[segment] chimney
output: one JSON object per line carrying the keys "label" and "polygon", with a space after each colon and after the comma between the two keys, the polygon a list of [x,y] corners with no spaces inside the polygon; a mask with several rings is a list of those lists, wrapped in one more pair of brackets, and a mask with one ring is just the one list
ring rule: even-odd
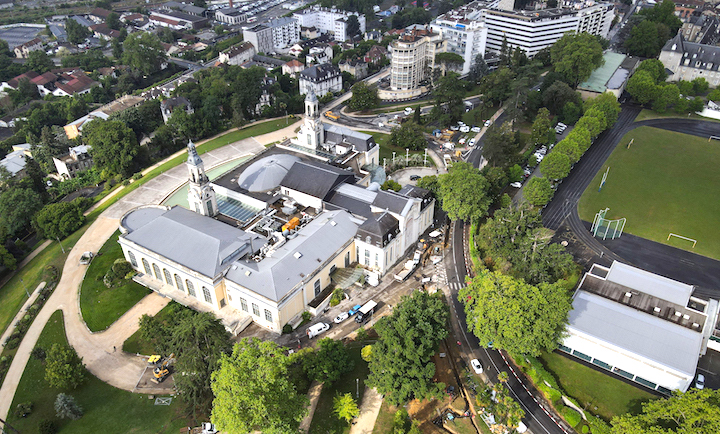
{"label": "chimney", "polygon": [[233,2],[233,0],[229,0],[229,8],[233,8],[234,7]]}

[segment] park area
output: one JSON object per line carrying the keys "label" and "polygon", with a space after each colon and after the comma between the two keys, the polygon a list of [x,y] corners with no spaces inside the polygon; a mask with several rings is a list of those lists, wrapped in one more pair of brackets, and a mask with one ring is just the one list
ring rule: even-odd
{"label": "park area", "polygon": [[[720,141],[697,137],[650,127],[639,127],[625,135],[582,195],[579,204],[579,214],[581,219],[592,222],[596,213],[602,209],[609,208],[606,218],[611,219],[627,218],[624,232],[720,260],[720,231],[716,230],[720,222],[720,203],[713,194],[720,185]],[[598,191],[602,178],[608,170],[608,176],[602,190]],[[671,233],[677,235],[667,240]],[[694,247],[692,239],[698,241]]]}

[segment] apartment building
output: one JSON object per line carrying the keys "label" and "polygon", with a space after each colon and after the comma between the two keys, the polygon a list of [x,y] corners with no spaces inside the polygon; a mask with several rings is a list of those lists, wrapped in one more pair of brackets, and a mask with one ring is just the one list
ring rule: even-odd
{"label": "apartment building", "polygon": [[268,53],[283,49],[291,46],[300,40],[300,24],[296,19],[287,17],[271,20],[265,23],[257,25],[243,31],[244,40],[253,44],[259,53]]}
{"label": "apartment building", "polygon": [[431,29],[442,36],[447,42],[447,52],[455,53],[463,57],[464,63],[460,74],[467,74],[477,56],[485,53],[487,34],[487,28],[483,21],[482,13],[487,6],[487,2],[475,1],[439,16],[429,24]]}
{"label": "apartment building", "polygon": [[297,20],[302,27],[314,27],[322,33],[333,33],[335,41],[344,41],[350,38],[347,34],[347,21],[350,15],[356,15],[360,26],[360,32],[364,34],[366,27],[366,19],[364,15],[353,12],[347,12],[333,8],[329,9],[315,6],[293,14],[293,18]]}
{"label": "apartment building", "polygon": [[[430,71],[434,66],[435,54],[446,51],[446,42],[442,37],[440,33],[434,32],[430,28],[417,25],[408,28],[400,37],[391,43],[392,53],[390,83],[391,91],[405,91],[407,98],[417,96],[423,92],[414,95],[419,88],[422,81],[427,78]],[[397,99],[402,99],[398,95]]]}

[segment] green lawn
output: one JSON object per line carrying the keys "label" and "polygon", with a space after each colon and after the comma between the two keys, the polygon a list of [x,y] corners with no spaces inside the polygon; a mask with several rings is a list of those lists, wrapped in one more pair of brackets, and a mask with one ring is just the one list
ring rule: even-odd
{"label": "green lawn", "polygon": [[380,410],[373,429],[373,434],[386,434],[391,432],[393,428],[394,424],[394,415],[397,410],[395,407],[391,408],[387,401],[383,400]]}
{"label": "green lawn", "polygon": [[[607,218],[627,218],[625,232],[720,260],[720,231],[716,230],[720,222],[720,203],[713,194],[720,186],[720,142],[649,127],[640,127],[630,132],[624,137],[583,194],[579,203],[579,211],[581,219],[592,222],[595,214],[601,209],[609,208]],[[668,242],[669,232],[698,240],[696,247],[692,249],[692,243],[674,237]],[[610,170],[605,185],[598,193],[600,181],[609,166]],[[633,144],[627,150],[627,144],[634,138]]]}
{"label": "green lawn", "polygon": [[690,116],[686,115],[681,115],[674,113],[667,113],[661,114],[649,109],[643,109],[635,119],[636,122],[652,119],[679,118],[687,118],[710,121],[715,122],[720,122],[720,120],[718,120],[701,116],[694,113],[690,114]]}
{"label": "green lawn", "polygon": [[[43,271],[47,265],[55,265],[61,276],[67,254],[62,251],[61,247],[57,242],[53,242],[9,280],[0,290],[0,334],[10,325],[13,319],[27,298],[25,290],[32,291],[37,287],[42,280]],[[86,224],[85,226],[61,242],[63,247],[68,253],[87,228]]]}
{"label": "green lawn", "polygon": [[655,395],[588,367],[557,353],[543,353],[539,358],[547,370],[557,378],[560,386],[568,395],[576,399],[584,409],[609,421],[614,416],[629,413],[636,414],[640,412],[642,403],[652,399],[656,399]]}
{"label": "green lawn", "polygon": [[[382,164],[384,158],[387,158],[388,164],[391,160],[394,152],[396,153],[396,157],[406,155],[406,149],[395,146],[389,145],[390,134],[367,131],[359,131],[363,133],[372,135],[380,148],[379,155],[379,164]],[[424,155],[424,151],[410,151],[410,155],[416,155],[414,154]],[[428,156],[427,160],[430,166],[434,167],[433,159]]]}
{"label": "green lawn", "polygon": [[119,287],[107,288],[103,282],[104,275],[112,266],[115,260],[123,257],[122,249],[118,241],[119,229],[106,242],[90,264],[82,283],[80,298],[80,306],[83,319],[90,330],[94,332],[104,330],[108,327],[149,293],[148,289],[131,280],[125,280]]}
{"label": "green lawn", "polygon": [[[150,434],[165,433],[177,434],[180,428],[187,425],[182,413],[182,406],[174,397],[171,406],[157,406],[146,395],[136,394],[111,387],[86,371],[86,379],[78,389],[66,391],[49,388],[44,380],[44,368],[42,363],[32,358],[28,362],[14,398],[8,421],[18,432],[31,433],[37,432],[39,422],[43,420],[53,420],[60,429],[59,433],[146,433]],[[84,416],[77,421],[61,420],[54,415],[54,400],[59,392],[64,392],[73,396],[84,410]],[[47,349],[54,343],[67,343],[61,311],[56,311],[46,325],[38,341],[38,345]],[[33,411],[28,417],[18,419],[11,412],[20,403],[33,402]]]}
{"label": "green lawn", "polygon": [[338,381],[331,385],[324,385],[313,417],[309,432],[311,434],[342,434],[350,432],[350,425],[337,417],[333,411],[333,398],[338,394],[342,395],[346,393],[351,393],[353,397],[356,397],[356,379],[359,379],[359,399],[355,399],[359,407],[362,401],[365,387],[364,383],[369,373],[368,365],[360,356],[362,344],[354,343],[349,345],[348,349],[351,357],[355,364],[354,370],[346,374]]}

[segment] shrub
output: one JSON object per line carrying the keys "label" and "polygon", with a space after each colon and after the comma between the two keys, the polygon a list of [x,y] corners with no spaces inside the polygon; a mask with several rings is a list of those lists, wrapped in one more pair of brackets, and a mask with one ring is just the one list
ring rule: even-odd
{"label": "shrub", "polygon": [[292,326],[289,324],[285,324],[282,329],[282,333],[284,334],[288,334],[292,332],[293,330]]}
{"label": "shrub", "polygon": [[605,422],[601,419],[595,416],[590,415],[587,420],[587,424],[589,425],[592,434],[610,434],[611,430],[610,426]]}
{"label": "shrub", "polygon": [[42,279],[50,284],[50,282],[57,282],[57,281],[59,277],[59,272],[58,270],[55,266],[49,265],[44,269],[43,273],[43,277]]}
{"label": "shrub", "polygon": [[583,425],[581,429],[581,433],[586,434],[589,432],[589,428],[588,425]]}
{"label": "shrub", "polygon": [[310,321],[312,317],[312,315],[307,311],[305,311],[302,313],[302,317],[303,321]]}
{"label": "shrub", "polygon": [[32,402],[26,402],[18,404],[14,411],[14,415],[18,418],[23,418],[30,414],[32,412],[33,404]]}
{"label": "shrub", "polygon": [[43,420],[39,422],[38,426],[38,430],[39,434],[56,434],[57,432],[57,428],[55,424],[52,420]]}
{"label": "shrub", "polygon": [[9,350],[15,349],[18,347],[21,341],[21,338],[17,336],[10,336],[6,342],[6,348],[11,349]]}
{"label": "shrub", "polygon": [[46,350],[39,346],[35,346],[31,352],[31,356],[35,359],[40,361],[44,361],[46,357]]}
{"label": "shrub", "polygon": [[340,288],[335,288],[332,295],[330,302],[330,306],[336,306],[342,301],[344,294],[343,290]]}
{"label": "shrub", "polygon": [[368,337],[368,333],[365,329],[364,327],[360,327],[357,331],[357,336],[356,340],[361,341],[363,341],[367,339]]}
{"label": "shrub", "polygon": [[563,418],[570,425],[574,428],[581,422],[582,418],[580,414],[575,410],[569,407],[561,407],[560,413]]}

